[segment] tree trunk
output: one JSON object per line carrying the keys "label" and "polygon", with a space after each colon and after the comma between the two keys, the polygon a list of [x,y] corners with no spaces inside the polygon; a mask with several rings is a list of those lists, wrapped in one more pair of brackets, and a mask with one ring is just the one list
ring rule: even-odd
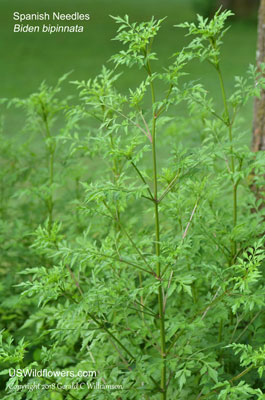
{"label": "tree trunk", "polygon": [[[253,121],[252,144],[252,151],[254,152],[265,151],[265,90],[262,88],[260,98],[256,97],[254,101],[254,117]],[[261,67],[261,63],[265,63],[265,0],[260,0],[260,5],[258,17],[258,30],[257,51],[256,55],[257,67],[260,72]],[[261,210],[265,207],[265,189],[263,185],[259,185],[255,183],[251,183],[251,188],[255,195],[257,200],[262,200],[258,209]]]}
{"label": "tree trunk", "polygon": [[[255,152],[262,150],[265,151],[265,90],[262,89],[260,98],[255,98],[254,107],[253,135],[252,138],[252,150]],[[265,0],[261,0],[259,12],[258,23],[258,32],[257,55],[257,68],[260,69],[260,64],[265,62]]]}

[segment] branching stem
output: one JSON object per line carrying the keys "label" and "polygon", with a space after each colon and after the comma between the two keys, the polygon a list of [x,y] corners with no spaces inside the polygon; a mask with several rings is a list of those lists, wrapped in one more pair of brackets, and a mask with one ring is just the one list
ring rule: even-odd
{"label": "branching stem", "polygon": [[49,190],[50,192],[46,202],[48,211],[48,232],[50,233],[52,228],[53,218],[53,211],[54,205],[52,193],[52,186],[54,182],[54,155],[56,146],[54,141],[54,143],[53,143],[49,125],[48,122],[48,115],[45,106],[41,100],[40,101],[42,112],[42,117],[44,125],[45,131],[45,137],[47,141],[46,145],[49,156],[48,166],[49,174]]}
{"label": "branching stem", "polygon": [[[157,117],[156,113],[154,109],[155,101],[155,94],[154,87],[152,79],[152,74],[149,61],[147,61],[146,68],[151,82],[150,82],[152,101],[153,112],[152,123],[152,149],[153,169],[154,191],[154,196],[153,196],[155,200],[154,204],[155,224],[155,251],[157,259],[156,268],[156,274],[159,279],[161,278],[161,269],[159,257],[160,257],[160,226],[159,215],[158,192],[157,165],[156,152],[156,123]],[[165,330],[165,322],[164,318],[165,314],[164,307],[164,302],[162,288],[162,281],[160,280],[158,288],[158,301],[160,321],[160,333],[161,353],[161,357],[163,362],[161,372],[161,400],[166,400],[167,396],[166,367],[166,353]]]}
{"label": "branching stem", "polygon": [[[231,166],[230,168],[233,175],[232,179],[233,181],[233,228],[235,228],[237,224],[237,189],[238,185],[235,181],[234,172],[235,174],[235,162],[233,144],[233,135],[232,131],[233,121],[231,121],[228,108],[228,104],[226,95],[225,90],[223,78],[219,63],[219,61],[216,65],[216,70],[218,74],[221,90],[224,107],[225,115],[225,122],[228,128],[228,133],[230,145],[231,161]],[[233,238],[231,241],[231,262],[233,262],[237,251],[237,246],[236,242]]]}

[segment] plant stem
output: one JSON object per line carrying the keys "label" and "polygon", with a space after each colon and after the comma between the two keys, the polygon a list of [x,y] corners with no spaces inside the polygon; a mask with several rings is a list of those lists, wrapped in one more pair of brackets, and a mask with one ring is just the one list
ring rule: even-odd
{"label": "plant stem", "polygon": [[[238,185],[235,181],[234,175],[235,171],[235,162],[233,144],[233,139],[232,126],[233,122],[231,122],[228,108],[228,104],[226,95],[225,90],[223,78],[220,67],[219,62],[216,65],[216,69],[218,74],[221,90],[225,113],[225,122],[228,128],[228,133],[230,145],[231,161],[231,171],[233,175],[233,228],[235,228],[237,224],[237,189]],[[231,260],[233,263],[237,250],[236,241],[232,238],[231,245]]]}
{"label": "plant stem", "polygon": [[238,342],[242,336],[243,336],[250,326],[256,319],[261,313],[263,311],[260,311],[256,314],[255,315],[248,324],[243,330],[240,334],[235,340],[235,342]]}
{"label": "plant stem", "polygon": [[176,184],[177,180],[178,179],[180,174],[180,170],[179,170],[175,177],[172,180],[168,185],[160,197],[157,201],[158,201],[159,204],[163,199],[170,191],[174,186]]}
{"label": "plant stem", "polygon": [[[235,376],[231,379],[229,381],[230,384],[234,384],[232,383],[240,379],[249,372],[253,369],[255,368],[253,367],[255,366],[251,365],[239,374]],[[217,394],[217,391],[219,391],[223,388],[221,387],[226,385],[226,383],[225,383],[221,386],[220,386],[215,390],[214,390],[203,396],[199,396],[198,399],[202,399],[202,400],[210,396],[215,393]]]}
{"label": "plant stem", "polygon": [[[50,233],[51,231],[53,219],[53,211],[54,205],[52,193],[51,194],[52,187],[54,180],[54,159],[55,147],[55,143],[49,142],[51,143],[46,144],[47,149],[49,154],[49,160],[48,164],[49,174],[49,187],[50,193],[47,200],[48,218],[48,232]],[[52,136],[50,130],[48,122],[48,116],[44,105],[41,100],[40,100],[42,111],[42,117],[45,129],[46,135],[45,134],[46,140],[52,140]]]}
{"label": "plant stem", "polygon": [[139,169],[136,165],[132,160],[130,160],[131,164],[144,184],[147,186],[147,190],[149,194],[151,200],[155,200],[153,198],[153,196],[147,182],[146,181],[144,177]]}
{"label": "plant stem", "polygon": [[[75,190],[76,200],[80,201],[80,177],[76,177],[75,180]],[[77,207],[76,206],[75,212],[77,227],[77,228],[80,233],[82,230],[82,224],[80,220],[80,217],[79,212]]]}
{"label": "plant stem", "polygon": [[117,218],[115,214],[114,216],[110,208],[106,202],[107,201],[103,200],[103,203],[109,212],[111,216],[114,220],[116,220],[119,225],[121,231],[124,233],[134,249],[135,249],[138,254],[144,262],[152,274],[153,274],[153,270],[152,269],[149,265],[146,259],[140,250],[135,243],[132,238],[124,227],[121,223]]}
{"label": "plant stem", "polygon": [[[50,153],[49,168],[49,181],[50,191],[53,184],[54,178],[54,152],[52,149]],[[50,194],[49,197],[49,210],[48,208],[49,214],[48,227],[48,231],[51,232],[53,219],[53,210],[54,204],[52,194]]]}
{"label": "plant stem", "polygon": [[[157,118],[155,110],[153,110],[152,129],[152,149],[153,169],[154,191],[154,196],[155,230],[155,236],[156,240],[155,245],[155,251],[157,259],[156,268],[156,274],[159,279],[161,276],[161,268],[159,259],[160,255],[160,228],[159,215],[158,192],[157,167],[156,150],[156,122]],[[167,396],[166,373],[166,354],[165,331],[165,324],[164,315],[165,313],[163,305],[164,304],[162,288],[162,282],[160,279],[158,289],[158,301],[160,321],[160,331],[161,353],[162,362],[161,377],[161,399],[166,400]],[[150,86],[151,86],[152,105],[154,108],[155,101],[155,97],[154,86],[152,80],[152,74],[149,61],[147,63],[147,70],[151,80]]]}
{"label": "plant stem", "polygon": [[128,260],[121,258],[122,257],[117,258],[113,256],[106,254],[98,252],[92,251],[94,250],[88,249],[89,253],[97,255],[101,257],[109,258],[115,260],[113,261],[124,263],[128,265],[132,266],[137,269],[144,272],[152,275],[155,276],[155,273],[150,270],[147,270],[136,264]]}
{"label": "plant stem", "polygon": [[132,354],[121,342],[115,335],[111,332],[110,331],[104,324],[97,320],[97,319],[94,315],[87,311],[87,315],[103,330],[116,342],[117,342],[122,349],[128,354],[131,359],[130,361],[135,361],[135,357]]}
{"label": "plant stem", "polygon": [[[113,180],[115,184],[117,184],[119,177],[120,173],[119,172],[116,157],[114,154],[113,159],[113,168],[112,166]],[[117,221],[115,223],[115,228],[117,233],[119,233],[120,229],[119,225],[120,217],[120,213],[118,201],[116,198],[114,201],[115,202],[116,216]],[[110,133],[110,142],[112,150],[114,151],[114,141],[112,133]]]}
{"label": "plant stem", "polygon": [[[118,169],[118,164],[115,154],[113,157],[112,164],[112,168],[111,168],[113,176],[113,180],[114,184],[117,184],[120,174],[119,167]],[[116,231],[118,234],[120,230],[119,223],[116,222],[119,221],[120,221],[120,215],[119,204],[117,199],[114,200],[115,206],[115,212],[117,221],[114,222]],[[114,144],[114,139],[112,134],[111,131],[109,135],[110,141],[110,146],[113,152],[114,152],[115,147]],[[105,121],[104,115],[105,113],[105,105],[102,106],[103,116],[103,121]],[[108,130],[110,123],[108,123],[107,126],[107,130]]]}
{"label": "plant stem", "polygon": [[[86,311],[87,315],[104,331],[117,343],[118,343],[121,348],[130,356],[131,360],[135,361],[135,357],[132,354],[121,342],[105,325],[105,324],[98,320],[93,314],[88,311]],[[76,286],[82,298],[83,297],[84,299],[84,294],[75,276],[68,266],[68,268],[71,277],[75,283]]]}

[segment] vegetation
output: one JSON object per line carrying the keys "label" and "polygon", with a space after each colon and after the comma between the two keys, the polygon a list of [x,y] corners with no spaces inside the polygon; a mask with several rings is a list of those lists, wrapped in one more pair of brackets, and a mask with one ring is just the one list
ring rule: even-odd
{"label": "vegetation", "polygon": [[[132,23],[128,17],[112,17],[119,27],[115,38],[123,49],[112,56],[113,70],[104,66],[94,79],[73,82],[79,93],[78,105],[61,95],[61,85],[70,77],[65,74],[53,88],[43,82],[38,91],[24,100],[12,99],[7,105],[24,110],[26,117],[24,136],[28,140],[18,142],[7,138],[3,125],[1,167],[1,217],[2,279],[0,308],[2,323],[0,355],[3,399],[180,399],[264,399],[264,258],[264,209],[250,187],[264,188],[264,152],[252,153],[246,145],[239,112],[265,86],[263,64],[258,71],[251,65],[245,77],[235,76],[233,93],[227,94],[225,78],[221,63],[222,40],[227,29],[225,23],[231,12],[219,10],[210,21],[199,16],[197,22],[181,24],[191,38],[188,44],[172,56],[170,66],[156,70],[157,55],[152,48],[163,21],[154,19],[143,23]],[[187,73],[190,63],[197,65],[198,61],[208,63],[215,74],[222,106],[215,91],[211,92]],[[144,78],[125,93],[119,90],[119,81],[129,68],[139,67]],[[13,369],[64,371],[64,376],[42,377],[8,376]],[[68,371],[96,371],[96,376],[66,376]],[[45,384],[47,390],[31,390],[25,386],[16,391],[16,385]],[[189,147],[187,137],[194,138]],[[96,382],[103,385],[97,390]]]}

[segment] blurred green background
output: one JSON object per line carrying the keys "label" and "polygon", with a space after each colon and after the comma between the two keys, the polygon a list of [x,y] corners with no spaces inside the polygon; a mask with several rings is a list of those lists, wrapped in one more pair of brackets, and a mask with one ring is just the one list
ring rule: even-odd
{"label": "blurred green background", "polygon": [[[86,80],[94,76],[100,71],[102,64],[112,67],[108,61],[111,55],[120,49],[120,45],[116,41],[110,40],[115,36],[116,24],[108,15],[129,15],[131,20],[141,21],[150,19],[152,15],[158,18],[167,17],[156,40],[154,48],[160,58],[156,65],[158,69],[167,65],[170,55],[174,52],[179,51],[188,40],[185,36],[185,31],[173,26],[186,20],[194,20],[197,12],[212,13],[218,5],[218,0],[114,0],[52,0],[0,0],[0,47],[1,61],[0,65],[1,87],[0,98],[25,97],[35,90],[44,79],[52,86],[61,75],[73,69],[71,80]],[[255,63],[256,33],[256,10],[252,9],[251,13],[246,13],[250,18],[239,18],[231,20],[231,28],[225,38],[222,66],[226,77],[226,85],[228,93],[232,88],[234,75],[243,75],[250,63]],[[77,11],[90,14],[90,21],[84,23],[84,33],[18,33],[13,32],[14,21],[13,16],[14,11],[26,13],[59,11],[65,13],[71,13]],[[214,72],[208,65],[195,63],[189,66],[189,71],[192,79],[199,79],[214,91],[218,84]],[[139,82],[142,74],[136,70],[131,70],[123,74],[120,84],[122,90],[137,84],[135,77],[137,71]],[[7,112],[7,116],[12,118],[11,126],[17,128],[20,122],[20,116],[17,110],[12,109]],[[251,123],[252,104],[244,111],[249,124]],[[75,88],[68,83],[64,88],[65,94],[74,94]],[[245,0],[241,0],[242,6]]]}

